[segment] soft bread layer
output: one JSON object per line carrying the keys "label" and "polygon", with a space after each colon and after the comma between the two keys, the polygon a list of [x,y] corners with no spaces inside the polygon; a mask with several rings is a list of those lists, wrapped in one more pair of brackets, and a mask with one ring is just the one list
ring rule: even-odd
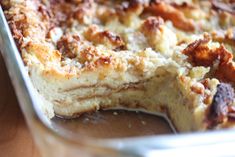
{"label": "soft bread layer", "polygon": [[[185,132],[199,130],[206,130],[206,113],[207,105],[203,101],[203,95],[195,93],[191,91],[191,86],[195,84],[195,80],[186,79],[186,82],[175,73],[170,72],[166,70],[167,68],[159,67],[156,72],[156,75],[144,80],[139,81],[135,83],[123,84],[114,88],[111,84],[104,86],[95,85],[90,87],[82,86],[68,90],[56,89],[51,88],[53,82],[48,83],[43,80],[41,76],[38,76],[38,73],[32,71],[31,74],[32,79],[35,85],[39,90],[40,93],[54,104],[54,110],[57,115],[68,117],[73,117],[84,112],[94,111],[103,108],[112,108],[120,106],[133,109],[138,108],[142,108],[147,111],[164,113],[168,116],[178,131]],[[215,90],[218,83],[216,80],[211,80],[211,89]],[[61,92],[55,91],[52,90],[59,90]]]}

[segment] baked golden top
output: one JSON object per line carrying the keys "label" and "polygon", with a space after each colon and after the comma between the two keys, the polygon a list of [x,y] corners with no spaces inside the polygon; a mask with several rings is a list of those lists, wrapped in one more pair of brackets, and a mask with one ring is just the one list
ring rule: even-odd
{"label": "baked golden top", "polygon": [[[123,55],[131,53],[138,55],[137,53],[147,48],[151,48],[167,57],[174,57],[174,47],[183,47],[199,39],[204,32],[208,33],[207,38],[211,38],[211,40],[222,44],[229,50],[233,50],[234,35],[233,30],[234,21],[233,10],[229,2],[207,1],[176,1],[132,0],[128,1],[120,0],[115,1],[103,0],[74,0],[70,1],[60,0],[45,0],[41,1],[37,0],[2,0],[3,7],[7,9],[6,14],[12,29],[15,38],[16,38],[24,56],[24,50],[29,53],[35,55],[37,60],[44,65],[52,62],[61,70],[69,75],[77,74],[82,70],[90,70],[98,66],[107,66],[111,64],[115,64],[116,68],[123,68],[121,63],[115,59],[117,55]],[[234,81],[234,67],[231,59],[226,67],[224,72],[218,74],[222,78]],[[214,56],[203,56],[212,61],[204,66],[212,66],[214,60],[220,56],[212,54]],[[29,64],[28,57],[24,57],[26,63]],[[192,58],[195,54],[187,54]],[[197,54],[197,59],[201,58]],[[204,44],[205,48],[208,45]]]}

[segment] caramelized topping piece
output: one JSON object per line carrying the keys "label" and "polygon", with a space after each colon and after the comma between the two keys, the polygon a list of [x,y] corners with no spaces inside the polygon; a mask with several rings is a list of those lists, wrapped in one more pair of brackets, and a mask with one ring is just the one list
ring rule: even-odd
{"label": "caramelized topping piece", "polygon": [[[217,86],[217,91],[213,99],[209,113],[209,117],[212,126],[219,123],[222,123],[229,114],[231,115],[231,113],[229,113],[235,111],[233,110],[232,110],[234,98],[235,94],[234,95],[234,90],[230,84],[222,83]],[[233,112],[232,116],[234,114]]]}
{"label": "caramelized topping piece", "polygon": [[80,37],[78,36],[72,35],[74,36],[64,35],[66,36],[62,36],[60,40],[57,43],[57,47],[60,52],[62,52],[63,56],[65,56],[71,58],[75,58],[77,53],[79,49]]}
{"label": "caramelized topping piece", "polygon": [[124,42],[119,35],[117,35],[110,31],[105,30],[103,31],[98,30],[98,27],[94,25],[92,26],[90,26],[87,31],[86,31],[84,35],[85,35],[86,39],[94,43],[95,44],[103,44],[110,48],[114,49],[121,48],[119,47],[123,48],[125,47],[125,43]]}
{"label": "caramelized topping piece", "polygon": [[192,20],[186,18],[184,14],[179,10],[175,8],[175,7],[170,4],[164,3],[166,2],[152,2],[148,8],[147,7],[147,11],[152,13],[153,14],[157,16],[161,16],[164,20],[168,20],[172,21],[173,25],[178,28],[188,32],[194,31],[195,29],[195,25]]}
{"label": "caramelized topping piece", "polygon": [[210,39],[207,35],[205,38],[197,40],[187,46],[183,51],[183,53],[189,57],[189,60],[193,65],[198,66],[211,66],[216,58],[217,58],[217,54],[213,53],[208,47],[207,44],[210,40]]}
{"label": "caramelized topping piece", "polygon": [[195,66],[200,66],[213,67],[216,61],[220,62],[219,63],[215,70],[215,76],[219,79],[224,81],[231,82],[235,83],[235,65],[233,61],[233,54],[230,52],[222,45],[218,48],[213,49],[209,48],[208,43],[211,39],[207,36],[206,35],[204,39],[197,40],[194,42],[188,45],[189,46],[185,49],[184,49],[183,53],[189,57],[189,61]]}

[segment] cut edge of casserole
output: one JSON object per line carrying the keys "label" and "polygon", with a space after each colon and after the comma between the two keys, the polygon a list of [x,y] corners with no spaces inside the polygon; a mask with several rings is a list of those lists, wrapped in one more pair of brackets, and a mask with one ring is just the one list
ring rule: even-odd
{"label": "cut edge of casserole", "polygon": [[42,108],[49,117],[57,115],[71,118],[83,113],[98,110],[104,108],[123,107],[135,109],[140,108],[147,111],[164,113],[171,121],[178,132],[196,131],[221,128],[233,127],[235,123],[235,105],[234,97],[235,67],[233,59],[234,43],[233,27],[235,23],[235,19],[232,14],[232,10],[226,2],[204,1],[159,1],[137,0],[124,1],[92,0],[73,0],[69,1],[63,0],[3,0],[1,3],[15,39],[30,77],[42,101]]}

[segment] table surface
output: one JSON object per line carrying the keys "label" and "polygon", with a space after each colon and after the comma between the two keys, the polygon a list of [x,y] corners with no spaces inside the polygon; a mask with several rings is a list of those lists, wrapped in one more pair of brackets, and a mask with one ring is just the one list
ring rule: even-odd
{"label": "table surface", "polygon": [[18,104],[17,98],[16,97],[8,75],[1,54],[0,56],[0,110],[0,157],[38,157],[40,156],[38,151],[35,145],[31,135],[28,128],[26,124],[23,116]]}

